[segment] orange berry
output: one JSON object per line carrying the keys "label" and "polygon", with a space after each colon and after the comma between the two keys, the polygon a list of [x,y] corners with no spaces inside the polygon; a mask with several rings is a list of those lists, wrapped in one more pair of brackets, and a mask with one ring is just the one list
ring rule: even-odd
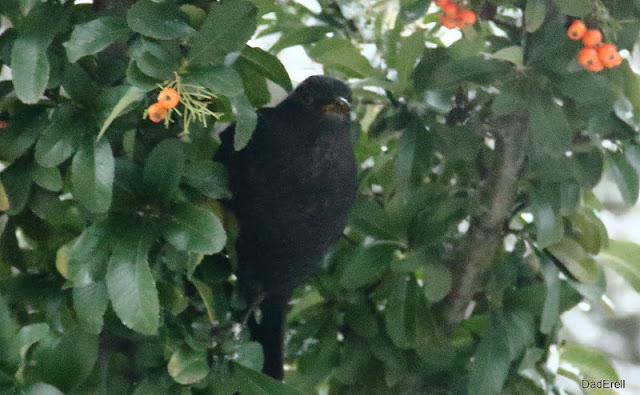
{"label": "orange berry", "polygon": [[469,9],[463,9],[465,10],[461,10],[457,17],[467,26],[472,25],[476,22],[476,16],[475,12]]}
{"label": "orange berry", "polygon": [[164,88],[158,96],[158,103],[167,109],[173,108],[177,106],[180,100],[180,96],[176,90],[172,88]]}
{"label": "orange berry", "polygon": [[9,123],[6,121],[0,121],[0,129],[1,129],[5,128],[9,126]]}
{"label": "orange berry", "polygon": [[159,103],[155,103],[151,105],[150,105],[148,109],[148,114],[151,121],[155,123],[159,123],[165,119],[168,113],[168,109],[163,106]]}
{"label": "orange berry", "polygon": [[598,56],[598,52],[595,48],[588,47],[581,49],[578,53],[578,62],[588,70],[593,71],[599,71],[603,69],[603,65]]}
{"label": "orange berry", "polygon": [[583,44],[587,47],[599,47],[602,42],[602,33],[597,29],[590,29],[585,32],[582,38]]}
{"label": "orange berry", "polygon": [[456,28],[457,24],[456,18],[442,14],[441,16],[440,14],[440,21],[443,26],[449,29],[453,29]]}
{"label": "orange berry", "polygon": [[568,37],[572,40],[580,40],[584,36],[586,31],[587,31],[586,25],[580,20],[575,20],[570,26],[567,31],[567,33]]}
{"label": "orange berry", "polygon": [[589,71],[596,72],[602,71],[604,67],[604,66],[601,61],[597,60],[596,61],[584,67]]}
{"label": "orange berry", "polygon": [[459,10],[459,7],[457,3],[451,2],[441,6],[442,11],[444,15],[452,17],[454,17],[458,14]]}
{"label": "orange berry", "polygon": [[435,3],[437,6],[441,7],[452,2],[452,0],[436,0]]}
{"label": "orange berry", "polygon": [[616,46],[610,43],[606,43],[601,45],[598,49],[598,56],[600,60],[604,66],[610,68],[618,66],[621,62],[622,58],[618,52]]}

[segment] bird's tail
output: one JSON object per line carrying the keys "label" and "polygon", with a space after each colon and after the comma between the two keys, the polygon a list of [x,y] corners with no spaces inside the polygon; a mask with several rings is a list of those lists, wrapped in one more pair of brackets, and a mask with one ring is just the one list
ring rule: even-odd
{"label": "bird's tail", "polygon": [[263,346],[264,358],[263,373],[281,381],[284,377],[283,362],[284,327],[288,298],[269,296],[260,303],[261,316],[260,324],[256,321],[255,316],[250,319],[249,326],[251,331],[252,339],[259,342]]}

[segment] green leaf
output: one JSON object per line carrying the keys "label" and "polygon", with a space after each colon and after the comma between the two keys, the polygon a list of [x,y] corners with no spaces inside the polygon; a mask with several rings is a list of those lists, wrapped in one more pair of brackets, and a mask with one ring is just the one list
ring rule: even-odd
{"label": "green leaf", "polygon": [[620,94],[614,103],[613,107],[615,113],[617,117],[636,131],[640,131],[640,116],[635,109],[633,103],[627,97],[622,94]]}
{"label": "green leaf", "polygon": [[232,345],[223,349],[228,356],[230,354],[234,356],[234,362],[250,369],[259,370],[262,368],[264,359],[262,344],[253,341],[249,342],[242,341],[241,342],[227,343]]}
{"label": "green leaf", "polygon": [[130,31],[124,18],[112,16],[104,16],[83,24],[76,25],[71,35],[70,39],[63,44],[65,48],[69,62],[74,63],[84,56],[98,53],[116,41],[125,37],[130,33]]}
{"label": "green leaf", "polygon": [[640,245],[632,242],[615,240],[610,240],[608,246],[599,253],[595,258],[598,262],[604,266],[614,270],[624,278],[636,291],[640,292]]}
{"label": "green leaf", "polygon": [[403,275],[393,279],[394,290],[385,309],[385,322],[388,334],[391,339],[396,346],[403,349],[415,347],[431,340],[433,325],[432,318],[427,307],[422,293],[418,286],[416,279],[412,276],[407,276]]}
{"label": "green leaf", "polygon": [[491,54],[492,59],[501,60],[507,61],[512,63],[519,68],[523,68],[523,51],[521,46],[516,45],[503,48]]}
{"label": "green leaf", "polygon": [[418,30],[408,37],[402,39],[400,43],[400,48],[396,56],[395,67],[397,71],[399,82],[408,82],[417,62],[425,51],[425,38],[424,31]]}
{"label": "green leaf", "polygon": [[63,186],[62,175],[61,177],[60,170],[56,167],[52,167],[48,168],[37,165],[36,164],[33,168],[31,175],[33,182],[42,188],[46,189],[50,191],[60,191]]}
{"label": "green leaf", "polygon": [[114,310],[124,325],[140,333],[150,335],[157,334],[159,323],[159,301],[154,279],[151,273],[147,259],[149,249],[153,240],[143,226],[137,224],[133,229],[129,229],[126,235],[122,235],[113,252],[108,264],[106,279],[107,290]]}
{"label": "green leaf", "polygon": [[110,254],[109,226],[109,222],[100,222],[92,225],[84,230],[80,236],[74,241],[70,248],[68,263],[68,278],[73,282],[75,287],[85,287],[90,285],[98,280]]}
{"label": "green leaf", "polygon": [[242,95],[234,98],[230,98],[236,114],[236,120],[234,144],[234,149],[237,150],[244,148],[250,139],[257,124],[257,114],[246,96]]}
{"label": "green leaf", "polygon": [[107,211],[111,204],[115,165],[110,143],[104,140],[95,143],[87,142],[78,150],[73,159],[71,169],[71,179],[73,195],[85,208],[91,212],[98,213],[103,213]]}
{"label": "green leaf", "polygon": [[42,96],[48,84],[50,67],[46,51],[60,29],[65,28],[68,20],[69,8],[53,3],[42,3],[34,6],[19,26],[19,35],[13,46],[11,57],[11,66],[13,77],[13,82],[16,94],[21,101],[28,104],[33,104],[38,102]]}
{"label": "green leaf", "polygon": [[513,65],[503,61],[491,59],[487,60],[480,58],[468,58],[464,59],[457,59],[438,65],[431,75],[428,84],[429,88],[437,88],[453,86],[461,82],[472,82],[480,84],[488,84],[500,77],[502,77],[513,69]]}
{"label": "green leaf", "polygon": [[446,266],[439,264],[430,264],[425,267],[423,279],[423,291],[427,299],[432,302],[437,302],[443,299],[449,292],[452,286],[452,278],[451,273]]}
{"label": "green leaf", "polygon": [[0,181],[4,187],[4,188],[9,200],[9,209],[5,212],[10,215],[15,215],[21,212],[27,204],[31,191],[31,170],[29,165],[24,163],[16,163],[4,170],[0,175]]}
{"label": "green leaf", "polygon": [[16,94],[21,101],[27,104],[34,104],[38,102],[43,95],[49,80],[50,67],[47,55],[40,41],[26,37],[19,37],[14,44],[12,52],[11,68],[13,72],[13,81]]}
{"label": "green leaf", "polygon": [[10,207],[9,198],[3,185],[2,184],[1,179],[0,181],[0,211],[8,211]]}
{"label": "green leaf", "polygon": [[527,0],[526,5],[524,12],[525,22],[525,27],[527,32],[532,33],[538,30],[544,21],[546,14],[546,0]]}
{"label": "green leaf", "polygon": [[363,337],[368,338],[373,338],[379,333],[379,329],[375,314],[372,307],[364,303],[360,303],[358,304],[349,304],[345,309],[345,321],[354,332]]}
{"label": "green leaf", "polygon": [[196,31],[188,23],[188,19],[187,15],[183,13],[177,5],[169,2],[158,3],[147,0],[141,0],[132,5],[128,10],[126,19],[129,26],[133,31],[152,38],[163,40],[169,40],[193,35]]}
{"label": "green leaf", "polygon": [[300,395],[299,391],[292,387],[288,386],[280,381],[274,379],[259,372],[248,368],[236,362],[232,362],[232,366],[234,371],[234,381],[239,383],[241,393],[256,395]]}
{"label": "green leaf", "polygon": [[243,82],[240,76],[234,69],[224,66],[204,68],[196,68],[185,77],[184,82],[200,84],[215,93],[220,93],[228,97],[232,105],[236,119],[234,146],[235,150],[240,150],[247,144],[252,135],[257,123],[257,115],[248,98],[244,93]]}
{"label": "green leaf", "polygon": [[349,77],[359,78],[372,77],[379,75],[379,73],[349,40],[342,38],[335,37],[331,38],[326,38],[318,42],[308,51],[311,58],[328,68],[337,70]]}
{"label": "green leaf", "polygon": [[158,144],[151,152],[147,158],[143,172],[143,182],[151,198],[163,202],[168,202],[172,194],[176,192],[180,181],[184,166],[185,156],[180,142],[175,139],[165,139]]}
{"label": "green leaf", "polygon": [[33,351],[31,358],[33,367],[28,369],[25,375],[32,379],[36,377],[41,380],[51,384],[63,391],[68,392],[84,380],[91,372],[98,356],[98,336],[84,332],[76,326],[66,330],[62,336],[49,337],[42,340]]}
{"label": "green leaf", "polygon": [[150,76],[142,72],[135,61],[132,61],[129,65],[126,72],[127,79],[127,83],[139,89],[147,92],[158,88],[158,84],[162,84],[162,80],[157,79]]}
{"label": "green leaf", "polygon": [[577,279],[582,283],[593,284],[597,282],[600,276],[600,269],[591,256],[574,240],[568,238],[564,238],[559,242],[548,247],[549,252]]}
{"label": "green leaf", "polygon": [[[126,91],[122,92],[122,96],[118,99],[114,106],[108,109],[108,114],[105,119],[96,140],[100,140],[103,135],[114,120],[119,116],[127,112],[131,111],[132,104],[139,101],[144,97],[145,91],[133,86],[127,87],[121,86],[123,87],[117,87],[110,91],[105,92],[105,94],[118,93],[122,90],[126,89]],[[111,101],[108,96],[103,96],[104,100],[101,101],[106,104]]]}
{"label": "green leaf", "polygon": [[292,30],[288,30],[283,33],[275,44],[270,48],[270,52],[277,53],[286,48],[297,45],[302,45],[314,43],[326,37],[326,34],[333,30],[327,26],[304,26]]}
{"label": "green leaf", "polygon": [[73,287],[73,303],[78,319],[84,330],[90,333],[98,334],[102,331],[104,314],[108,306],[108,298],[106,286],[103,282],[95,282],[83,287]]}
{"label": "green leaf", "polygon": [[184,385],[197,383],[206,377],[209,372],[209,367],[207,361],[207,357],[206,352],[202,351],[187,350],[179,349],[172,354],[167,365],[167,369],[170,376],[177,382]]}
{"label": "green leaf", "polygon": [[11,162],[25,154],[35,142],[48,121],[41,107],[19,113],[2,132],[2,139],[0,139],[0,159]]}
{"label": "green leaf", "polygon": [[351,259],[344,268],[340,277],[340,285],[346,289],[355,289],[373,282],[379,279],[387,268],[392,257],[393,252],[398,248],[398,244],[393,242],[378,241],[373,243],[359,246]]}
{"label": "green leaf", "polygon": [[606,228],[599,217],[593,213],[593,211],[585,209],[570,216],[569,218],[571,225],[571,235],[585,250],[591,254],[598,254],[602,247],[606,246],[608,241],[608,236]]}
{"label": "green leaf", "polygon": [[560,368],[564,365],[569,365],[577,370],[579,375],[584,376],[584,378],[591,381],[603,380],[618,381],[619,377],[612,364],[607,357],[605,353],[575,344],[566,344],[560,350]]}
{"label": "green leaf", "polygon": [[534,217],[534,222],[536,230],[536,241],[537,245],[544,248],[560,240],[564,234],[561,220],[554,211],[553,204],[553,192],[548,189],[540,189],[531,194],[531,207]]}
{"label": "green leaf", "polygon": [[640,186],[638,172],[629,163],[622,153],[612,153],[607,156],[607,162],[615,180],[622,197],[625,203],[630,206],[634,205],[638,198]]}
{"label": "green leaf", "polygon": [[560,306],[560,284],[559,271],[553,263],[545,259],[542,269],[546,285],[546,292],[540,325],[540,332],[544,334],[550,334],[556,326],[559,320]]}
{"label": "green leaf", "polygon": [[244,89],[249,100],[252,106],[257,107],[261,107],[269,103],[271,99],[271,94],[268,88],[267,79],[259,73],[261,72],[252,67],[250,63],[241,61],[237,62],[233,65],[239,73],[243,81]]}
{"label": "green leaf", "polygon": [[292,86],[291,81],[286,70],[277,57],[259,48],[254,48],[246,45],[236,62],[236,64],[241,63],[254,70],[259,74],[277,84],[287,91],[292,91]]}
{"label": "green leaf", "polygon": [[578,17],[582,17],[587,15],[591,13],[593,9],[593,3],[589,0],[553,0],[560,9],[562,13],[572,16]]}
{"label": "green leaf", "polygon": [[168,242],[178,249],[204,254],[213,254],[222,250],[226,243],[227,236],[218,217],[209,211],[190,205],[181,205],[176,208],[168,219],[163,227],[163,236]]}
{"label": "green leaf", "polygon": [[39,383],[32,384],[25,388],[20,393],[24,395],[64,395],[64,393],[55,387],[51,385],[46,383],[38,382]]}
{"label": "green leaf", "polygon": [[249,1],[237,0],[232,2],[212,3],[208,16],[200,30],[192,39],[192,48],[189,56],[191,65],[221,65],[228,54],[241,51],[254,32],[257,24],[257,8]]}
{"label": "green leaf", "polygon": [[81,124],[73,119],[74,116],[73,111],[69,106],[61,106],[56,109],[53,115],[50,123],[43,132],[35,147],[35,159],[41,166],[49,168],[57,166],[71,156],[77,148],[79,139],[85,131]]}
{"label": "green leaf", "polygon": [[503,386],[509,371],[510,365],[510,353],[508,342],[504,340],[509,338],[509,334],[505,325],[504,318],[492,315],[490,322],[476,350],[474,362],[471,366],[468,388],[472,388],[474,393],[483,394],[498,394]]}
{"label": "green leaf", "polygon": [[534,161],[544,161],[551,157],[560,157],[569,149],[572,137],[566,115],[562,107],[556,104],[551,96],[541,94],[530,99],[529,106],[529,119],[530,147]]}
{"label": "green leaf", "polygon": [[194,188],[199,192],[208,197],[215,199],[228,199],[232,197],[226,168],[222,164],[208,160],[197,160],[186,163],[182,179],[184,183]]}
{"label": "green leaf", "polygon": [[229,98],[239,96],[244,94],[243,83],[241,78],[237,71],[230,67],[226,66],[215,66],[213,67],[202,67],[190,69],[184,79],[184,83],[193,84],[199,84],[215,93],[221,94]]}
{"label": "green leaf", "polygon": [[180,6],[180,10],[186,14],[189,18],[189,24],[193,27],[197,29],[201,28],[201,27],[206,19],[207,14],[202,8],[189,4],[185,4]]}
{"label": "green leaf", "polygon": [[196,288],[205,307],[208,316],[209,322],[214,323],[216,315],[215,312],[215,302],[213,293],[210,286],[199,280],[195,278],[191,278],[190,280]]}
{"label": "green leaf", "polygon": [[20,357],[24,360],[27,356],[27,352],[32,345],[52,335],[48,325],[44,323],[38,323],[25,326],[20,329],[16,336],[15,341],[16,348],[19,350]]}

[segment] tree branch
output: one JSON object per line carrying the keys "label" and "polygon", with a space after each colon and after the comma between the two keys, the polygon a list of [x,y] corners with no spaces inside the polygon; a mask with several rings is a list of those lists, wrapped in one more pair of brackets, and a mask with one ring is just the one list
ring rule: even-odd
{"label": "tree branch", "polygon": [[487,211],[480,217],[472,219],[471,225],[468,232],[467,242],[461,252],[461,257],[459,261],[464,263],[463,269],[460,275],[455,279],[448,311],[448,321],[452,326],[464,320],[465,311],[472,300],[479,286],[481,277],[490,265],[500,246],[505,228],[504,224],[511,218],[511,210],[516,198],[519,178],[525,159],[525,146],[527,135],[528,119],[526,115],[520,114],[513,114],[495,119],[492,123],[491,132],[496,137],[496,149],[498,156],[494,165],[491,182],[484,193],[485,201],[490,202]]}

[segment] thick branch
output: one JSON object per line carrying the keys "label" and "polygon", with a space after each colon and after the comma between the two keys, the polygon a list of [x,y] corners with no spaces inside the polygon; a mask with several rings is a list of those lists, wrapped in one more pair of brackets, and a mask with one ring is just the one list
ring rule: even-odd
{"label": "thick branch", "polygon": [[528,120],[526,116],[519,114],[499,118],[494,121],[491,130],[496,139],[496,150],[498,155],[492,174],[492,180],[484,196],[490,205],[483,216],[473,219],[468,232],[467,242],[461,253],[461,260],[464,264],[462,273],[455,281],[448,313],[448,322],[453,325],[463,320],[466,308],[472,300],[478,288],[482,275],[490,265],[501,244],[506,223],[510,218],[510,213],[516,197],[519,177],[525,160],[525,144],[527,136]]}

